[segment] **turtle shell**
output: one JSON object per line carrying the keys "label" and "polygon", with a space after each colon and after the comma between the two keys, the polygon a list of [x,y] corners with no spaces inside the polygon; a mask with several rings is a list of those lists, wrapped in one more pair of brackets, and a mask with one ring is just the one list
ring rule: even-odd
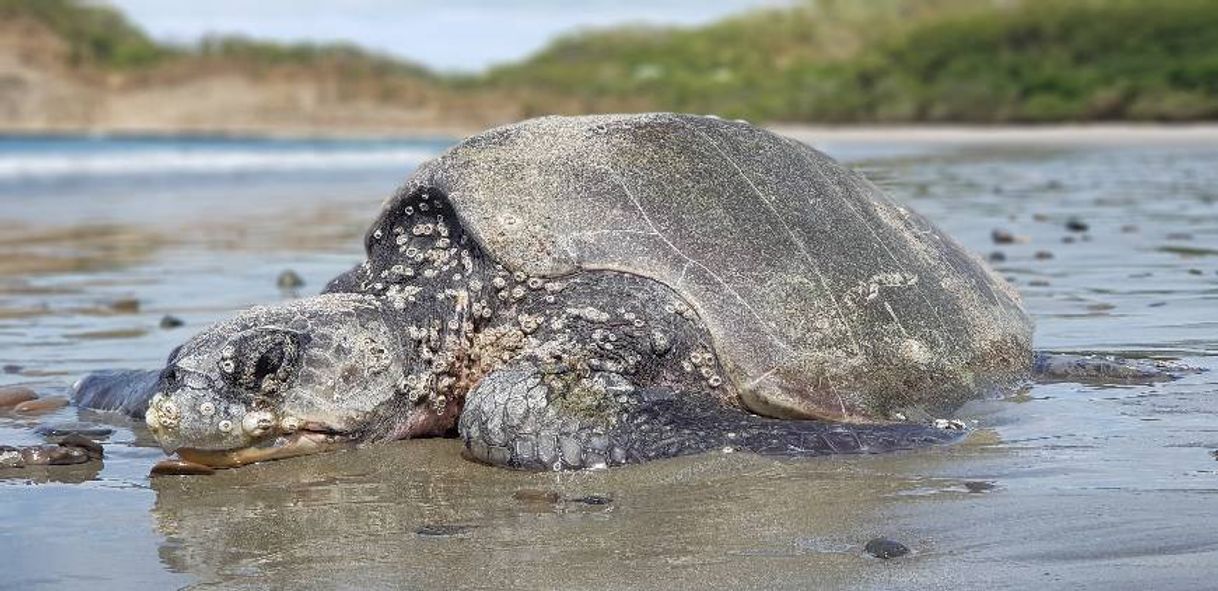
{"label": "turtle shell", "polygon": [[422,189],[441,191],[451,202],[462,227],[497,263],[530,276],[551,277],[591,270],[613,270],[645,276],[668,286],[682,296],[705,325],[728,378],[748,409],[770,416],[865,420],[889,416],[900,409],[948,406],[1021,378],[1030,360],[1031,324],[1010,286],[926,219],[887,197],[865,178],[804,144],[742,122],[679,114],[646,114],[538,118],[476,134],[420,167],[387,205],[386,215],[401,200]]}

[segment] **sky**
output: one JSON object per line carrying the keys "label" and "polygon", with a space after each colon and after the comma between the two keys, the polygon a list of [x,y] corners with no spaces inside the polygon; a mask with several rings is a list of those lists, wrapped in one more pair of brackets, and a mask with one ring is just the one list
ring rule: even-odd
{"label": "sky", "polygon": [[158,40],[188,44],[209,33],[235,33],[263,39],[283,41],[346,41],[446,71],[476,71],[494,64],[520,59],[539,49],[556,36],[576,29],[636,22],[694,26],[757,7],[787,4],[793,0],[278,0],[107,0]]}

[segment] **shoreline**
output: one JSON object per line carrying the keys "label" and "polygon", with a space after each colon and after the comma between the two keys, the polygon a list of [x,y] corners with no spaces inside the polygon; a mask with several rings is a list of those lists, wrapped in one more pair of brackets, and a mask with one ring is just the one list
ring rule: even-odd
{"label": "shoreline", "polygon": [[[767,129],[803,142],[820,141],[845,141],[863,143],[902,142],[958,144],[1047,144],[1112,145],[1167,142],[1218,142],[1218,122],[1172,123],[1103,123],[1085,124],[1069,123],[997,125],[970,125],[966,124],[834,125],[776,122],[762,125]],[[482,128],[462,126],[421,126],[415,129],[371,129],[360,127],[301,127],[247,128],[241,127],[123,128],[87,127],[11,128],[0,130],[0,139],[73,138],[170,139],[195,138],[203,139],[336,140],[429,140],[460,139],[479,132]]]}
{"label": "shoreline", "polygon": [[913,125],[907,124],[890,126],[868,125],[852,126],[776,123],[766,126],[772,131],[806,143],[817,141],[846,141],[863,143],[904,142],[979,145],[983,144],[1026,145],[1062,144],[1067,145],[1134,145],[1150,143],[1218,143],[1218,122],[1196,122],[1192,123],[1058,123],[1038,125],[976,125],[954,124]]}

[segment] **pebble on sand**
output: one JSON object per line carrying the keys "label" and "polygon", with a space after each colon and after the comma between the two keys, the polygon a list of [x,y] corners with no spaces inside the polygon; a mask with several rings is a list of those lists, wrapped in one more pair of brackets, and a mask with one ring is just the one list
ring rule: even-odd
{"label": "pebble on sand", "polygon": [[171,315],[165,315],[160,319],[159,324],[160,328],[165,329],[173,329],[181,326],[185,323],[181,319]]}
{"label": "pebble on sand", "polygon": [[16,406],[22,403],[36,399],[37,395],[35,391],[27,387],[21,386],[9,386],[0,388],[0,408],[7,408]]}
{"label": "pebble on sand", "polygon": [[887,538],[880,537],[871,540],[867,542],[864,548],[867,553],[875,557],[883,559],[889,559],[899,557],[909,553],[909,548],[901,543]]}
{"label": "pebble on sand", "polygon": [[68,403],[68,398],[61,396],[51,396],[32,400],[28,400],[20,403],[13,407],[14,412],[21,413],[41,413],[53,411],[65,407]]}
{"label": "pebble on sand", "polygon": [[1072,217],[1066,222],[1065,227],[1072,232],[1087,232],[1090,226],[1085,222],[1078,218],[1074,218]]}
{"label": "pebble on sand", "polygon": [[1036,259],[1041,260],[1046,260],[1054,258],[1053,252],[1042,250],[1038,251],[1034,255]]}
{"label": "pebble on sand", "polygon": [[120,298],[110,302],[109,307],[112,311],[120,313],[138,313],[140,308],[140,303],[138,299],[130,297]]}
{"label": "pebble on sand", "polygon": [[74,435],[86,438],[97,437],[105,437],[113,434],[113,429],[109,427],[93,423],[83,422],[66,422],[62,423],[54,423],[42,425],[36,428],[35,432],[45,437],[68,437]]}
{"label": "pebble on sand", "polygon": [[280,273],[277,279],[277,286],[281,289],[295,289],[304,286],[305,283],[301,276],[291,269],[287,269]]}
{"label": "pebble on sand", "polygon": [[1007,230],[999,228],[992,229],[991,235],[992,241],[997,244],[1010,244],[1016,242],[1017,238],[1014,234]]}
{"label": "pebble on sand", "polygon": [[1001,251],[992,251],[988,256],[988,260],[992,262],[1001,262],[1006,261],[1006,255]]}

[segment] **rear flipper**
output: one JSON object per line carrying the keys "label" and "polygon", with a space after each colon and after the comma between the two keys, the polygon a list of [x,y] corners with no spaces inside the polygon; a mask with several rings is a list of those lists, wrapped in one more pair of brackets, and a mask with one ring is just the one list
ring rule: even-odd
{"label": "rear flipper", "polygon": [[107,370],[87,374],[73,385],[71,399],[78,407],[101,411],[117,412],[136,419],[142,419],[155,389],[161,370]]}
{"label": "rear flipper", "polygon": [[1040,382],[1065,382],[1098,383],[1127,382],[1140,383],[1173,380],[1201,370],[1170,361],[1146,359],[1130,359],[1113,356],[1084,355],[1044,352],[1035,352],[1033,357],[1032,378]]}
{"label": "rear flipper", "polygon": [[709,395],[635,389],[618,374],[597,372],[583,378],[544,372],[530,362],[519,362],[489,375],[469,394],[460,422],[460,432],[470,455],[483,462],[521,469],[554,470],[604,467],[730,448],[768,455],[801,456],[880,453],[957,442],[968,432],[913,424],[859,425],[764,418],[720,404]]}

